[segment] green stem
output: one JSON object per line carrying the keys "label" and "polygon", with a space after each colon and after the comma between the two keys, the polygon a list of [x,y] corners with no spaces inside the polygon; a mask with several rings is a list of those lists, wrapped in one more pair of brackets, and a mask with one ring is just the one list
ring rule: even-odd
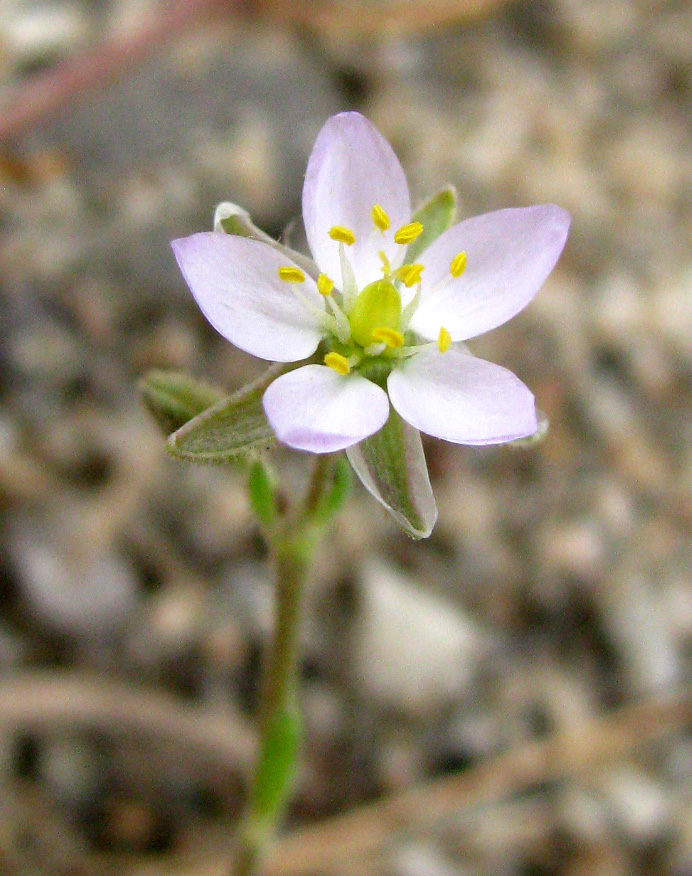
{"label": "green stem", "polygon": [[320,528],[315,519],[333,467],[333,458],[319,455],[315,462],[312,479],[302,506],[268,534],[276,573],[276,612],[274,636],[263,667],[258,759],[240,839],[240,849],[235,870],[236,876],[251,876],[256,870],[263,853],[272,840],[277,823],[284,809],[293,784],[302,729],[298,700],[299,637],[304,585],[313,556]]}

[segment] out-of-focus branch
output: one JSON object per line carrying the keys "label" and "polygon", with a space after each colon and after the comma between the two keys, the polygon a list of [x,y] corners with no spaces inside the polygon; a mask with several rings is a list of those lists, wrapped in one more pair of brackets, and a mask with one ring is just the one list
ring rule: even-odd
{"label": "out-of-focus branch", "polygon": [[18,86],[8,105],[0,112],[0,142],[5,142],[27,131],[42,120],[97,88],[102,87],[135,70],[138,65],[171,41],[194,30],[215,17],[239,5],[239,0],[180,0],[154,19],[150,24],[134,35],[105,41],[82,54],[66,59],[46,71],[35,74],[25,83]]}
{"label": "out-of-focus branch", "polygon": [[[497,802],[540,783],[564,780],[581,775],[604,764],[616,762],[645,746],[688,726],[692,720],[692,690],[688,689],[677,696],[636,704],[568,732],[563,732],[499,756],[468,771],[440,779],[334,819],[324,824],[295,831],[279,842],[261,871],[261,876],[307,876],[335,871],[340,863],[366,858],[384,849],[397,833],[421,832],[462,811]],[[185,871],[185,876],[214,876],[214,869]]]}
{"label": "out-of-focus branch", "polygon": [[[260,876],[312,876],[353,871],[352,863],[356,865],[355,872],[367,872],[368,861],[390,846],[397,834],[406,835],[421,833],[460,813],[499,803],[512,795],[545,782],[565,781],[581,776],[605,764],[617,763],[646,747],[688,727],[692,721],[692,688],[675,695],[627,706],[572,730],[560,732],[543,740],[526,744],[461,773],[436,780],[316,825],[296,830],[279,840],[260,869]],[[222,847],[214,855],[192,862],[167,862],[134,867],[130,876],[226,876],[229,864]]]}
{"label": "out-of-focus branch", "polygon": [[0,680],[0,731],[49,731],[82,728],[98,728],[118,736],[133,736],[166,742],[173,747],[178,746],[195,758],[246,774],[254,758],[255,734],[240,718],[230,714],[216,714],[178,702],[172,697],[142,688],[73,672],[67,673],[45,671],[41,672],[27,672]]}
{"label": "out-of-focus branch", "polygon": [[[364,860],[385,848],[397,832],[421,832],[462,811],[498,802],[539,783],[569,780],[607,763],[619,762],[645,746],[659,741],[692,724],[692,688],[675,695],[629,706],[570,731],[562,732],[499,756],[465,772],[439,779],[318,825],[296,830],[279,841],[261,871],[262,876],[306,876],[338,870],[340,862]],[[216,717],[193,707],[184,706],[163,695],[77,674],[29,673],[0,681],[0,726],[1,730],[72,728],[101,726],[114,733],[135,734],[178,744],[205,760],[247,772],[252,759],[255,733],[229,715]],[[134,867],[132,873],[151,876],[175,872],[181,876],[221,876],[227,872],[227,861],[223,853],[217,858],[185,866],[168,861],[160,866],[150,863],[144,868]]]}

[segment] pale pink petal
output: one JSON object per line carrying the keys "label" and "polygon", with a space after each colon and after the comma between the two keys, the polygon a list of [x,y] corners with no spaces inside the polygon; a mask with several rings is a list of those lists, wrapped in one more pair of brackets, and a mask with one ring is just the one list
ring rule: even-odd
{"label": "pale pink petal", "polygon": [[445,354],[434,350],[426,350],[412,357],[391,373],[388,379],[388,391],[392,405],[408,423],[426,434],[456,443],[469,444],[487,444],[502,443],[531,435],[538,429],[533,395],[517,377],[505,368],[478,358],[452,347]]}
{"label": "pale pink petal", "polygon": [[319,453],[333,452],[349,447],[378,431],[387,420],[389,411],[387,395],[379,386],[356,374],[341,376],[332,369],[321,365],[308,365],[281,376],[271,384],[264,394],[263,403],[266,415],[279,441],[295,449]]}
{"label": "pale pink petal", "polygon": [[[561,208],[551,204],[522,208],[510,208],[471,218],[454,226],[437,238],[419,258],[425,266],[421,287],[421,302],[410,323],[410,327],[425,338],[436,339],[441,326],[445,327],[455,342],[474,337],[502,324],[522,310],[535,295],[553,268],[565,244],[570,222],[570,215]],[[456,279],[451,278],[449,271],[451,261],[461,250],[467,253],[466,271]]]}
{"label": "pale pink petal", "polygon": [[301,303],[294,292],[299,291],[317,311],[324,311],[324,300],[317,290],[314,280],[306,276],[305,282],[295,286],[279,279],[278,267],[293,265],[288,259],[265,243],[224,233],[208,232],[174,240],[171,245],[182,272],[202,313],[220,334],[237,347],[255,356],[272,361],[291,362],[307,358],[315,352],[323,334],[316,314]]}
{"label": "pale pink petal", "polygon": [[[345,248],[354,269],[359,289],[382,276],[382,262],[377,252],[381,249],[395,266],[403,258],[403,248],[394,243],[393,236],[397,229],[410,221],[410,198],[404,172],[390,145],[367,119],[355,112],[345,112],[330,118],[318,134],[308,164],[303,191],[303,216],[308,242],[313,256],[319,267],[340,287],[342,278],[337,244],[328,235],[331,226],[342,225],[351,229],[356,237],[356,244]],[[373,227],[371,210],[378,203],[390,217],[391,227],[384,235]]]}

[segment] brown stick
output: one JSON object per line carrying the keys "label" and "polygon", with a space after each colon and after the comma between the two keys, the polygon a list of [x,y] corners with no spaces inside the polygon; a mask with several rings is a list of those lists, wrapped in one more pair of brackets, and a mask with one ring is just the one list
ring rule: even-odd
{"label": "brown stick", "polygon": [[217,715],[198,708],[181,704],[172,697],[142,688],[71,672],[67,673],[45,671],[33,673],[27,672],[14,677],[0,680],[0,727],[1,731],[30,730],[47,731],[70,728],[101,728],[110,733],[161,740],[190,752],[199,759],[248,774],[254,758],[255,733],[238,718],[230,714]]}
{"label": "brown stick", "polygon": [[353,39],[389,36],[405,37],[479,17],[490,13],[509,0],[431,0],[422,3],[398,2],[365,3],[336,0],[306,3],[300,0],[262,0],[261,9],[273,18],[286,21],[322,36],[335,36]]}
{"label": "brown stick", "polygon": [[[261,876],[303,876],[328,872],[336,864],[366,857],[379,851],[400,831],[420,831],[470,807],[491,804],[538,783],[563,780],[582,774],[602,764],[623,758],[645,745],[659,740],[692,721],[692,689],[678,695],[626,707],[607,717],[596,720],[575,730],[558,734],[544,741],[533,742],[463,773],[440,779],[334,819],[324,824],[295,831],[279,842],[261,872]],[[212,875],[216,871],[211,868],[187,872],[186,876]]]}

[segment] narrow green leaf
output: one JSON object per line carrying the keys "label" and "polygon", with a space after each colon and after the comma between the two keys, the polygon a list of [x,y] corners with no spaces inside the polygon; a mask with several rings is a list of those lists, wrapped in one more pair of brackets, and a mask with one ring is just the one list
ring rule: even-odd
{"label": "narrow green leaf", "polygon": [[223,398],[223,393],[214,389],[184,373],[160,370],[151,370],[140,380],[138,386],[143,403],[156,420],[160,427],[168,434],[178,429],[190,420],[217,403]]}
{"label": "narrow green leaf", "polygon": [[365,487],[389,512],[400,527],[410,536],[417,539],[429,536],[437,519],[437,510],[430,482],[419,432],[404,421],[392,407],[386,424],[379,432],[347,450],[348,459]]}
{"label": "narrow green leaf", "polygon": [[219,463],[230,462],[274,445],[275,436],[266,418],[262,404],[262,395],[271,381],[287,370],[287,365],[280,364],[271,367],[256,381],[239,390],[189,421],[168,438],[167,449],[174,456],[191,461]]}
{"label": "narrow green leaf", "polygon": [[443,188],[433,195],[416,210],[411,221],[422,223],[424,230],[416,240],[408,246],[405,263],[415,262],[421,253],[438,237],[456,222],[457,216],[457,197],[455,188],[451,185]]}

